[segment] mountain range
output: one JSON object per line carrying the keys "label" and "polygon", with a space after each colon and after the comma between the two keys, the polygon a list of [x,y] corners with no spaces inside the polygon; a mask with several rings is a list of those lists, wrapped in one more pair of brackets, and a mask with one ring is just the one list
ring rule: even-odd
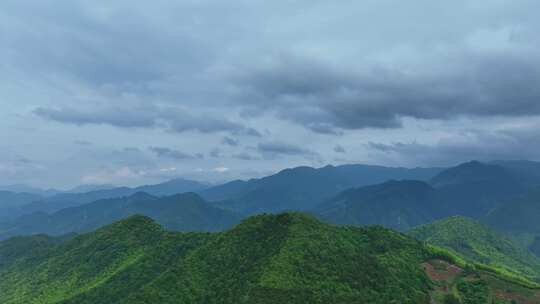
{"label": "mountain range", "polygon": [[[179,179],[156,185],[133,188],[118,188],[81,193],[61,194],[18,207],[15,214],[23,215],[0,220],[1,237],[39,233],[61,234],[65,233],[87,231],[112,222],[137,211],[144,215],[152,216],[150,207],[145,209],[127,207],[131,195],[138,193],[149,206],[156,197],[195,190],[205,201],[199,198],[195,200],[206,206],[211,205],[217,210],[225,209],[236,216],[268,212],[273,213],[285,210],[307,211],[330,223],[354,225],[370,225],[377,224],[402,231],[439,219],[456,215],[468,216],[488,223],[500,212],[504,212],[504,201],[515,199],[528,192],[527,188],[530,178],[521,179],[515,172],[499,165],[473,161],[443,170],[436,168],[418,169],[389,168],[363,165],[327,166],[319,169],[304,167],[288,169],[264,178],[245,181],[235,181],[209,188],[205,185],[191,181]],[[179,217],[184,213],[197,212],[194,204],[172,209],[168,216],[172,218]],[[199,225],[188,227],[179,225],[171,228],[189,231],[201,229]],[[391,180],[376,184],[391,177],[415,177],[419,179]],[[534,216],[531,216],[530,223],[534,225]],[[212,226],[202,229],[213,231]],[[73,220],[77,225],[68,223]],[[105,202],[100,200],[113,199]]]}
{"label": "mountain range", "polygon": [[[103,199],[125,197],[140,192],[145,192],[152,195],[161,196],[171,195],[179,193],[199,191],[208,187],[208,185],[200,182],[180,178],[154,185],[146,185],[133,188],[126,187],[106,188],[83,193],[73,192],[61,193],[46,197],[39,197],[28,204],[21,206],[10,213],[10,218],[14,218],[18,216],[39,212],[51,213],[62,209],[81,205]],[[4,202],[0,200],[0,205]]]}
{"label": "mountain range", "polygon": [[38,234],[61,235],[74,232],[78,233],[91,231],[103,226],[135,214],[145,215],[151,217],[167,229],[179,231],[220,231],[230,227],[240,221],[240,216],[230,211],[217,208],[209,204],[195,193],[183,193],[170,196],[156,197],[143,192],[139,192],[129,196],[110,199],[105,199],[82,205],[63,209],[51,214],[41,212],[25,215],[11,221],[7,221],[0,225],[0,240],[13,236]]}
{"label": "mountain range", "polygon": [[302,167],[287,169],[273,175],[259,179],[254,179],[246,181],[235,181],[201,191],[200,194],[209,201],[221,201],[220,206],[245,214],[254,214],[264,212],[278,212],[286,210],[309,210],[315,208],[323,199],[328,199],[349,188],[376,184],[385,182],[392,179],[402,179],[429,180],[444,169],[438,168],[397,168],[363,165],[344,165],[340,166],[328,166],[320,168]]}
{"label": "mountain range", "polygon": [[[360,165],[291,168],[266,177],[215,186],[179,179],[160,184],[133,188],[83,187],[84,193],[59,193],[47,196],[27,193],[0,192],[0,259],[0,303],[322,303],[540,303],[540,294],[534,281],[540,281],[540,227],[537,220],[540,213],[540,166],[524,161],[500,161],[485,163],[472,161],[449,168],[390,168]],[[311,213],[281,213],[288,210]]]}

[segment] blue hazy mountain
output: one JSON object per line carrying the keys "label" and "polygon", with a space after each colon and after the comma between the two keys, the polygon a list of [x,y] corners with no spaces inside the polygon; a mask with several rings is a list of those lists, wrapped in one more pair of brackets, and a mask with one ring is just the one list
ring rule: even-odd
{"label": "blue hazy mountain", "polygon": [[442,168],[398,168],[364,165],[344,165],[340,166],[327,166],[322,168],[298,167],[284,170],[276,174],[262,178],[245,181],[235,181],[199,192],[206,199],[212,201],[222,201],[221,206],[237,211],[248,214],[264,212],[277,212],[285,210],[310,210],[324,200],[332,197],[349,188],[381,183],[392,179],[429,180],[442,171]]}
{"label": "blue hazy mountain", "polygon": [[432,221],[436,218],[437,209],[436,190],[427,183],[420,181],[405,180],[403,181],[391,181],[381,184],[350,189],[345,191],[321,204],[314,211],[321,218],[332,223],[352,225],[380,225],[404,231],[412,227]]}
{"label": "blue hazy mountain", "polygon": [[29,214],[36,212],[40,212],[51,213],[66,208],[80,205],[92,202],[98,200],[128,196],[138,192],[145,192],[152,195],[159,196],[165,196],[180,193],[201,191],[209,186],[200,182],[179,178],[162,183],[153,185],[146,185],[134,188],[124,187],[120,187],[109,189],[93,191],[82,193],[63,193],[42,199],[26,206],[18,213],[18,215]]}
{"label": "blue hazy mountain", "polygon": [[230,227],[239,222],[240,217],[229,210],[223,210],[209,204],[195,193],[183,193],[170,196],[158,197],[142,192],[138,192],[129,196],[119,198],[105,199],[74,207],[66,208],[51,214],[40,212],[24,215],[14,220],[0,224],[0,239],[21,235],[32,235],[37,234],[60,235],[74,232],[78,233],[91,231],[100,227],[135,214],[141,214],[152,218],[167,229],[178,231],[219,231]]}

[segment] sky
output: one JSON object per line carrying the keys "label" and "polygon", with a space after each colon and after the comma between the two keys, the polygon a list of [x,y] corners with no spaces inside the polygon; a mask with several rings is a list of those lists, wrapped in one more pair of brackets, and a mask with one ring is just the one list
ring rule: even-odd
{"label": "sky", "polygon": [[352,1],[288,0],[271,1],[253,0],[108,1],[104,0],[47,0],[35,1],[1,0],[0,9],[0,181],[1,185],[22,183],[43,187],[67,188],[81,184],[140,185],[180,177],[216,183],[234,179],[260,177],[288,167],[356,163],[411,167],[448,166],[469,160],[520,159],[540,160],[540,2],[535,0],[419,1],[381,0]]}

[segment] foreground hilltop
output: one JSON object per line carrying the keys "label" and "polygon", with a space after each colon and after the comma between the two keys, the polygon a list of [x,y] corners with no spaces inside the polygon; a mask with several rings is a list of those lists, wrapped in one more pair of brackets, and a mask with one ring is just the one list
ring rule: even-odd
{"label": "foreground hilltop", "polygon": [[[540,301],[535,291],[522,284],[505,282],[503,277],[460,265],[455,265],[451,256],[404,235],[381,227],[341,227],[324,224],[309,216],[296,213],[285,213],[277,215],[260,215],[249,218],[234,228],[223,233],[183,233],[166,231],[149,218],[137,215],[85,235],[62,239],[39,236],[11,239],[0,243],[0,302],[8,304],[25,303],[75,303],[79,304],[116,303],[322,303],[444,303],[446,296],[464,300],[476,298],[485,302],[462,302],[467,303],[492,303],[487,300],[525,298],[532,301]],[[29,252],[23,248],[35,248]]]}
{"label": "foreground hilltop", "polygon": [[408,234],[418,239],[453,251],[473,261],[499,268],[531,278],[533,280],[538,280],[540,271],[540,259],[526,249],[521,247],[505,235],[479,222],[469,218],[459,216],[455,216],[436,221],[432,223],[416,227],[408,232]]}

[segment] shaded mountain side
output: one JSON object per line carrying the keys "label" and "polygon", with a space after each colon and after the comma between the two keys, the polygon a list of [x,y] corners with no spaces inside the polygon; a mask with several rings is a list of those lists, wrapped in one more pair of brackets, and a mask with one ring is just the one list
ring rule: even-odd
{"label": "shaded mountain side", "polygon": [[447,248],[473,261],[492,266],[505,269],[510,272],[515,272],[533,279],[540,278],[540,259],[526,249],[520,247],[505,236],[478,222],[465,217],[455,216],[417,227],[408,232],[409,235],[421,240],[437,246]]}
{"label": "shaded mountain side", "polygon": [[435,199],[435,190],[425,182],[417,181],[391,181],[382,184],[346,190],[334,198],[327,201],[318,206],[314,211],[318,216],[327,221],[336,224],[363,225],[371,225],[376,224],[404,231],[414,226],[426,223],[434,220],[438,203]]}
{"label": "shaded mountain side", "polygon": [[[189,233],[167,232],[147,217],[135,216],[73,239],[53,245],[47,244],[43,250],[35,253],[26,253],[0,266],[0,302],[7,304],[32,303],[92,304],[99,303],[173,303],[222,304],[253,303],[257,304],[306,303],[322,304],[369,303],[437,303],[438,299],[453,295],[463,300],[482,299],[486,301],[464,303],[488,303],[487,299],[502,300],[502,296],[524,297],[528,301],[539,300],[535,291],[512,280],[465,265],[452,265],[452,258],[402,234],[380,227],[338,227],[324,224],[306,215],[289,213],[276,215],[260,215],[247,219],[233,229],[220,233]],[[498,284],[505,283],[502,290]]]}
{"label": "shaded mountain side", "polygon": [[503,167],[473,161],[445,170],[431,180],[430,183],[437,191],[437,200],[439,205],[440,217],[444,217],[450,215],[462,215],[474,218],[479,218],[483,216],[498,205],[501,201],[518,196],[527,191],[528,186],[520,182],[519,179]]}
{"label": "shaded mountain side", "polygon": [[168,196],[180,193],[201,191],[209,186],[195,181],[180,178],[154,185],[147,185],[134,188],[123,187],[119,187],[111,189],[100,190],[83,193],[64,193],[43,199],[27,205],[16,214],[21,215],[39,212],[52,213],[67,208],[81,205],[104,199],[117,198],[128,196],[140,192],[145,192],[152,195],[159,196]]}
{"label": "shaded mountain side", "polygon": [[529,191],[527,194],[514,199],[508,200],[504,202],[487,214],[483,221],[490,226],[503,231],[515,233],[525,233],[540,234],[540,187],[538,187]]}
{"label": "shaded mountain side", "polygon": [[[312,210],[315,214],[332,223],[339,224],[367,225],[378,224],[403,231],[420,224],[428,223],[434,220],[456,215],[468,216],[478,219],[482,218],[489,212],[497,208],[502,202],[510,197],[516,197],[526,192],[527,187],[519,183],[514,176],[501,167],[472,161],[443,171],[428,182],[402,180],[345,190],[336,196],[327,200]],[[514,217],[518,222],[520,217]]]}
{"label": "shaded mountain side", "polygon": [[406,179],[429,180],[443,169],[436,168],[416,168],[412,169],[362,165],[345,165],[341,166],[327,166],[322,168],[300,167],[287,169],[273,175],[259,179],[254,179],[247,181],[236,181],[202,191],[201,195],[209,201],[229,201],[220,205],[240,212],[251,214],[265,212],[277,212],[285,210],[308,210],[314,207],[323,200],[331,197],[348,188],[381,183],[393,179]]}
{"label": "shaded mountain side", "polygon": [[19,193],[8,191],[0,191],[0,221],[1,221],[13,218],[15,213],[19,212],[20,209],[25,205],[38,200],[42,199],[42,196],[36,194],[26,193]]}
{"label": "shaded mountain side", "polygon": [[538,257],[540,258],[540,236],[536,236],[533,241],[528,247],[529,250]]}
{"label": "shaded mountain side", "polygon": [[40,213],[25,215],[13,221],[0,225],[0,240],[12,236],[38,234],[62,235],[71,232],[87,232],[134,214],[140,214],[149,216],[168,229],[180,231],[219,231],[230,227],[239,222],[241,218],[232,212],[220,209],[209,204],[196,194],[192,193],[187,193],[164,197],[157,197],[144,193],[137,193],[127,197],[103,200],[75,207],[64,209],[52,214]]}
{"label": "shaded mountain side", "polygon": [[516,177],[521,183],[534,187],[540,186],[540,162],[535,161],[521,160],[498,160],[490,162],[490,164],[494,164],[503,167]]}

